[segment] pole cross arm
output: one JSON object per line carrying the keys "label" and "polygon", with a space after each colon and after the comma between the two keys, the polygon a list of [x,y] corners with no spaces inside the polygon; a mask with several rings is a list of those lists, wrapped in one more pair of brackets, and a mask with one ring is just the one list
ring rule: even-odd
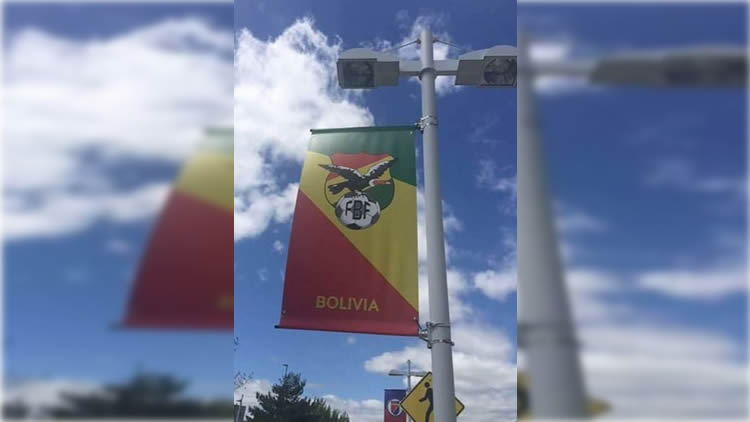
{"label": "pole cross arm", "polygon": [[355,48],[342,52],[337,61],[337,71],[339,84],[342,88],[359,89],[368,89],[383,86],[396,86],[400,77],[421,77],[422,73],[433,70],[435,76],[456,76],[455,85],[471,85],[485,87],[515,87],[517,75],[517,49],[513,46],[502,45],[467,53],[455,59],[432,60],[430,67],[425,67],[421,60],[409,60],[387,53],[364,48]]}
{"label": "pole cross arm", "polygon": [[676,87],[683,86],[726,87],[742,87],[747,85],[747,53],[744,47],[724,46],[702,46],[700,47],[677,48],[654,51],[634,51],[621,53],[594,59],[532,62],[528,68],[522,62],[521,71],[530,70],[533,76],[583,77],[594,83],[603,84]]}
{"label": "pole cross arm", "polygon": [[[457,75],[459,64],[458,60],[447,59],[445,60],[434,60],[434,69],[437,76],[453,76]],[[399,69],[401,77],[419,77],[422,70],[422,65],[420,61],[416,60],[401,60],[399,63]]]}

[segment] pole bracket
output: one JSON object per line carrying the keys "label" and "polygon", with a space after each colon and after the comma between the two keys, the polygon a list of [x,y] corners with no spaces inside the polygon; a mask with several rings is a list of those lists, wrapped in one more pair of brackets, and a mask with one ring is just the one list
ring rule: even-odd
{"label": "pole bracket", "polygon": [[445,339],[441,338],[437,339],[432,337],[432,332],[433,328],[440,327],[450,327],[450,323],[436,323],[426,322],[424,328],[417,322],[419,328],[419,332],[418,334],[419,338],[426,342],[428,349],[431,349],[433,344],[438,343],[445,343],[455,347],[455,343],[449,339]]}
{"label": "pole bracket", "polygon": [[428,115],[419,119],[419,120],[416,124],[416,126],[420,131],[422,134],[427,126],[433,126],[437,127],[438,125],[437,117],[433,115]]}

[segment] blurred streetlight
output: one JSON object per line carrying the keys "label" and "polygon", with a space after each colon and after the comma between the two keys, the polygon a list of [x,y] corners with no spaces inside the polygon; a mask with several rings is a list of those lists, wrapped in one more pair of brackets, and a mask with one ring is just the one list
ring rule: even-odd
{"label": "blurred streetlight", "polygon": [[535,77],[544,76],[582,77],[590,82],[600,84],[633,85],[665,87],[743,87],[747,85],[747,55],[744,48],[720,46],[703,46],[646,52],[636,51],[587,60],[572,60],[532,63],[528,56],[528,45],[523,34],[519,34],[519,48],[520,80],[518,85],[517,192],[517,241],[519,347],[524,348],[526,361],[531,410],[535,418],[579,418],[587,415],[585,394],[578,353],[578,346],[564,283],[564,278],[557,237],[544,172],[542,147],[539,139],[536,110],[532,85]]}

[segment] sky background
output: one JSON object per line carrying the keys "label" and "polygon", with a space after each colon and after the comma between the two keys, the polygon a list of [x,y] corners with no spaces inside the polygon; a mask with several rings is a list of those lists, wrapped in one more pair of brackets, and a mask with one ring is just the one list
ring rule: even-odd
{"label": "sky background", "polygon": [[[356,422],[382,419],[382,390],[403,385],[384,373],[410,359],[423,368],[430,364],[426,348],[418,340],[384,336],[277,330],[285,256],[297,182],[310,128],[414,123],[419,117],[419,84],[412,81],[366,93],[340,91],[332,74],[339,51],[363,45],[384,48],[412,40],[421,24],[431,24],[438,36],[468,50],[515,42],[516,11],[512,2],[483,2],[466,11],[444,2],[406,9],[399,3],[246,2],[229,5],[6,5],[4,33],[5,83],[4,213],[5,259],[5,353],[6,395],[53,401],[61,389],[84,389],[131,375],[138,368],[172,372],[189,379],[193,395],[226,396],[233,368],[254,374],[246,392],[264,391],[283,374],[283,362],[308,379],[308,392],[348,411]],[[576,320],[589,393],[614,405],[610,416],[745,415],[747,398],[745,144],[746,91],[739,90],[590,87],[583,81],[542,78],[536,84],[548,176]],[[515,91],[454,89],[448,80],[439,84],[441,163],[458,396],[468,407],[461,420],[511,420],[515,398],[516,337],[515,224]],[[235,125],[235,334],[241,339],[230,367],[230,333],[131,332],[111,329],[123,314],[133,272],[172,179],[207,125]],[[518,22],[536,39],[531,52],[535,60],[587,58],[635,48],[657,48],[709,43],[746,44],[746,7],[741,5],[519,5]],[[461,49],[442,47],[436,55],[455,57]],[[407,47],[400,54],[416,59],[416,50]]]}

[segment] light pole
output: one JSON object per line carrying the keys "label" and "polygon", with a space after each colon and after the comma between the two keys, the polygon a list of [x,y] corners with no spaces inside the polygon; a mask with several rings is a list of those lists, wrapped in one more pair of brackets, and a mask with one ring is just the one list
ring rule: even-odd
{"label": "light pole", "polygon": [[[411,377],[416,376],[423,377],[428,374],[426,371],[412,371],[411,366],[411,361],[407,359],[407,371],[393,369],[387,374],[390,376],[399,376],[407,378],[407,395],[411,391],[412,387],[411,386]],[[412,420],[407,414],[407,421]]]}
{"label": "light pole", "polygon": [[517,238],[519,346],[524,348],[528,375],[531,410],[535,418],[578,418],[586,415],[585,390],[581,372],[574,326],[566,293],[551,205],[547,193],[544,171],[543,149],[539,137],[532,83],[537,76],[567,76],[582,77],[593,83],[669,87],[703,86],[708,87],[734,87],[747,85],[747,54],[744,48],[720,46],[702,46],[646,52],[636,51],[590,60],[531,63],[528,56],[528,39],[519,33],[519,66],[517,162],[518,175]]}
{"label": "light pole", "polygon": [[436,422],[455,422],[455,397],[450,323],[440,188],[435,81],[438,76],[456,76],[456,85],[472,85],[488,87],[516,87],[516,48],[508,46],[499,46],[462,55],[458,60],[434,60],[433,54],[435,41],[430,29],[424,29],[419,38],[421,61],[400,60],[395,56],[362,48],[344,51],[337,61],[337,67],[339,83],[342,88],[374,88],[378,86],[397,85],[399,77],[418,76],[421,82],[422,114],[419,124],[423,134],[424,178],[429,308],[431,321],[427,322],[423,338],[427,341],[431,353],[433,380],[434,413]]}
{"label": "light pole", "polygon": [[526,41],[521,34],[519,38],[519,64],[521,73],[518,84],[517,129],[517,255],[519,345],[525,348],[532,411],[536,418],[585,418],[585,390],[580,369],[574,328],[567,299],[551,204],[547,195],[541,146],[537,134],[537,124],[532,91],[534,71],[529,65]]}
{"label": "light pole", "polygon": [[411,388],[411,377],[424,377],[428,373],[425,371],[412,371],[411,366],[411,361],[407,359],[407,371],[393,369],[387,374],[390,376],[396,376],[407,377],[407,395]]}

